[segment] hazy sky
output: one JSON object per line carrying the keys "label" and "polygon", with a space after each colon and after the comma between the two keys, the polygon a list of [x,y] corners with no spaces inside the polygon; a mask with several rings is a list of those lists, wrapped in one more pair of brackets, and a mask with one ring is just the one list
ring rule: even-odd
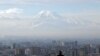
{"label": "hazy sky", "polygon": [[[96,36],[100,36],[100,0],[8,0],[10,1],[6,0],[0,0],[0,35],[2,36],[7,35],[24,36],[35,36],[33,35],[42,36],[67,36],[65,37],[70,36],[75,36],[80,35],[82,36],[87,35],[92,36],[90,35]],[[52,18],[53,17],[53,19],[50,19],[48,22],[47,19],[44,19],[43,16],[50,18]],[[55,17],[60,19],[55,20],[54,17]],[[41,19],[41,16],[41,15],[39,14],[43,14]],[[61,20],[65,20],[66,21],[61,21]],[[38,18],[39,16],[40,18]],[[57,23],[54,23],[55,22]]]}

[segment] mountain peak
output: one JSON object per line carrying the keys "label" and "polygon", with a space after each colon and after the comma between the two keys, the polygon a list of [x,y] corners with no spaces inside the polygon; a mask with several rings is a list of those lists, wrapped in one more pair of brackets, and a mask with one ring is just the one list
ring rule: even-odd
{"label": "mountain peak", "polygon": [[[87,26],[93,24],[98,24],[96,23],[91,21],[91,20],[82,19],[76,18],[72,18],[74,17],[70,18],[64,17],[58,14],[48,10],[44,10],[40,11],[35,17],[34,15],[34,19],[35,23],[33,24],[38,24],[35,26],[40,25],[38,26],[43,25],[43,27],[51,27],[49,26],[55,27],[53,26],[59,27],[59,25],[63,27],[66,27],[64,26],[69,27],[74,27],[78,26],[76,27],[81,26]],[[36,20],[36,21],[35,22],[35,20]]]}
{"label": "mountain peak", "polygon": [[54,19],[52,20],[61,18],[63,17],[58,14],[49,10],[44,10],[40,11],[36,16],[33,17],[37,18],[50,19]]}
{"label": "mountain peak", "polygon": [[49,16],[53,14],[51,11],[47,10],[43,10],[38,13],[40,16]]}

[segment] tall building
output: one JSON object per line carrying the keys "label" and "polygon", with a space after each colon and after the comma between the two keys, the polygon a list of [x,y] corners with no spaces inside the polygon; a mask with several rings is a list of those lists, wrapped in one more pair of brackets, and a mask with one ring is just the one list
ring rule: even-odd
{"label": "tall building", "polygon": [[14,49],[14,55],[17,56],[25,56],[25,49],[19,48],[18,49]]}
{"label": "tall building", "polygon": [[32,50],[30,48],[26,48],[25,51],[25,55],[27,56],[31,56],[32,54]]}
{"label": "tall building", "polygon": [[33,55],[41,55],[41,48],[39,47],[33,47],[31,48],[32,54]]}

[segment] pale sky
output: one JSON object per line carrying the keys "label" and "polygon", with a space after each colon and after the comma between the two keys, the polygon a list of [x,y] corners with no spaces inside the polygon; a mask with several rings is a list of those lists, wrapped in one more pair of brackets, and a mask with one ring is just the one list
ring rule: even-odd
{"label": "pale sky", "polygon": [[0,0],[0,35],[7,36],[5,35],[12,36],[65,36],[63,37],[72,36],[86,36],[84,35],[93,36],[100,36],[100,0],[8,0]]}

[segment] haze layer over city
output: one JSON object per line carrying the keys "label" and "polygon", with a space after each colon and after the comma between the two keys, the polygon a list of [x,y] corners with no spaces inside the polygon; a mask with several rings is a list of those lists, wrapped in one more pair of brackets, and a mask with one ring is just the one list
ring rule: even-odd
{"label": "haze layer over city", "polygon": [[81,39],[99,39],[100,35],[100,1],[98,0],[70,0],[72,1],[66,0],[8,0],[10,1],[4,0],[0,0],[0,38],[3,39],[15,39],[15,40],[19,38],[22,39],[40,39],[76,39],[74,40]]}

